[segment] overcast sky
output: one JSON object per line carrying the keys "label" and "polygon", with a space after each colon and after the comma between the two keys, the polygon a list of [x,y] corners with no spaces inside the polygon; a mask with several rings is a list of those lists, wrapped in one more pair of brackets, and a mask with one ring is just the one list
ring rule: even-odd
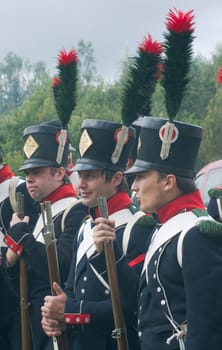
{"label": "overcast sky", "polygon": [[194,10],[196,27],[194,45],[194,52],[209,57],[215,50],[217,44],[222,44],[222,0],[90,0],[0,0],[1,7],[0,30],[0,59],[1,61],[10,50],[25,59],[27,58],[33,63],[41,60],[46,62],[48,70],[54,69],[56,65],[56,57],[59,50],[63,48],[69,51],[72,47],[76,48],[78,43],[81,39],[86,42],[91,41],[97,63],[97,72],[104,79],[109,80],[118,78],[121,62],[125,59],[127,54],[134,55],[138,45],[149,32],[154,40],[162,41],[165,29],[165,19],[169,9],[174,7],[183,11]]}

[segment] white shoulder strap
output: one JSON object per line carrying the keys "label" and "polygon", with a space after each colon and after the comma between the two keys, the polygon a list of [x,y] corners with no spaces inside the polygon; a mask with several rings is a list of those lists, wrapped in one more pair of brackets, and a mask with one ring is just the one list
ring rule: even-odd
{"label": "white shoulder strap", "polygon": [[129,241],[130,237],[130,235],[132,228],[139,218],[145,215],[146,214],[142,211],[139,211],[132,215],[126,226],[124,230],[122,241],[122,247],[124,255],[126,255]]}
{"label": "white shoulder strap", "polygon": [[122,209],[117,212],[114,213],[109,216],[109,219],[115,221],[115,227],[116,229],[122,225],[124,225],[131,220],[131,219],[133,215],[130,209],[128,208],[124,209]]}
{"label": "white shoulder strap", "polygon": [[[89,259],[92,254],[93,254],[95,250],[95,246],[92,234],[93,234],[93,230],[91,226],[90,220],[84,223],[86,224],[80,228],[80,231],[84,230],[84,232],[83,239],[78,248],[77,253],[76,266],[77,266],[84,255],[86,254],[88,258]],[[110,219],[115,221],[115,227],[117,228],[122,225],[125,224],[131,220],[133,216],[132,212],[128,209],[123,209],[109,216],[109,220]],[[110,289],[108,284],[105,280],[98,272],[93,266],[91,263],[89,263],[93,271],[97,277],[104,286],[105,288],[109,290]]]}
{"label": "white shoulder strap", "polygon": [[[18,183],[23,181],[20,177],[16,176],[14,176],[10,179],[7,179],[0,184],[0,203],[1,203],[7,198],[9,198],[12,209],[15,213],[16,209],[16,194],[15,196],[16,191],[16,187]],[[0,229],[0,247],[6,247],[6,245],[4,242],[4,235],[2,231]]]}
{"label": "white shoulder strap", "polygon": [[[63,198],[59,200],[51,205],[52,212],[52,216],[53,218],[60,213],[65,210],[67,206],[71,205],[71,203],[74,203],[78,200],[74,197],[66,197],[68,198]],[[36,240],[44,244],[44,238],[42,234],[42,231],[44,227],[42,217],[42,215],[40,215],[37,221],[34,229],[32,233]]]}
{"label": "white shoulder strap", "polygon": [[2,203],[5,199],[9,197],[9,184],[11,180],[12,179],[8,179],[4,181],[0,184],[0,203]]}
{"label": "white shoulder strap", "polygon": [[9,186],[9,198],[11,206],[14,212],[16,212],[16,188],[19,182],[20,178],[19,176],[14,176],[10,179]]}
{"label": "white shoulder strap", "polygon": [[80,201],[82,200],[78,199],[72,203],[64,210],[61,221],[61,232],[64,232],[65,222],[66,217],[71,209],[76,205],[82,202]]}
{"label": "white shoulder strap", "polygon": [[[93,234],[93,229],[91,229],[91,227],[90,220],[89,220],[83,224],[80,228],[79,232],[79,236],[83,229],[83,239],[78,249],[77,256],[77,265],[82,258],[86,253],[88,258],[93,254],[95,250],[95,246],[94,241],[92,236]],[[115,227],[116,229],[120,226],[125,224],[130,221],[133,215],[130,209],[123,209],[119,211],[114,213],[109,216],[109,219],[115,221]]]}
{"label": "white shoulder strap", "polygon": [[192,212],[183,212],[170,219],[162,226],[158,229],[158,227],[155,231],[146,255],[143,268],[142,273],[146,270],[152,257],[158,249],[168,241],[181,232],[188,224],[192,224],[196,217],[196,215]]}
{"label": "white shoulder strap", "polygon": [[212,217],[208,216],[203,216],[201,217],[196,217],[196,220],[195,220],[183,229],[180,234],[179,237],[177,245],[177,257],[178,263],[182,268],[182,256],[183,242],[184,238],[189,230],[194,226],[198,224],[200,222],[205,220],[209,220],[214,221]]}

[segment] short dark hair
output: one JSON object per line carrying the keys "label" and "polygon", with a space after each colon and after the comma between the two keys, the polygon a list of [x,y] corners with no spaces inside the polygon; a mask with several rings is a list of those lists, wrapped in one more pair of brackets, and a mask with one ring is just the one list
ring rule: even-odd
{"label": "short dark hair", "polygon": [[[65,174],[63,178],[63,184],[70,184],[71,182],[68,176]],[[54,176],[58,168],[54,167],[50,167],[50,172],[52,176]]]}
{"label": "short dark hair", "polygon": [[196,191],[197,189],[195,182],[193,178],[187,178],[176,176],[177,185],[180,190],[185,194],[187,194]]}
{"label": "short dark hair", "polygon": [[[123,176],[122,180],[118,187],[117,186],[118,192],[125,192],[129,193],[129,188],[126,178]],[[111,170],[104,169],[100,171],[102,172],[100,173],[105,174],[105,180],[106,182],[110,182],[116,172]]]}
{"label": "short dark hair", "polygon": [[[196,191],[197,189],[195,182],[193,178],[187,178],[174,175],[176,176],[176,180],[177,186],[182,193],[185,194],[187,194]],[[167,173],[159,172],[161,178],[165,178],[168,174]]]}

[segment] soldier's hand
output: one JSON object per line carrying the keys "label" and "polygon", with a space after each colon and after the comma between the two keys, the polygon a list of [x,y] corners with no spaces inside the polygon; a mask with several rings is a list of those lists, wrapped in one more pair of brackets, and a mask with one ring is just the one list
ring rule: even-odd
{"label": "soldier's hand", "polygon": [[46,296],[44,299],[44,304],[41,308],[42,313],[42,317],[63,322],[64,318],[65,302],[66,304],[67,298],[67,297],[60,286],[55,282],[53,284],[53,288],[55,292],[56,296]]}
{"label": "soldier's hand", "polygon": [[49,336],[60,336],[63,330],[63,324],[61,322],[43,317],[41,321],[42,327],[45,333]]}
{"label": "soldier's hand", "polygon": [[14,264],[18,261],[19,257],[16,253],[15,253],[9,248],[8,250],[7,248],[6,257],[6,261],[8,266],[10,267],[14,265],[16,265]]}
{"label": "soldier's hand", "polygon": [[18,213],[13,213],[12,218],[10,222],[10,227],[11,227],[18,223],[22,222],[29,223],[29,217],[27,216],[23,216],[25,217],[21,219],[17,214]]}
{"label": "soldier's hand", "polygon": [[115,222],[111,220],[105,218],[99,217],[100,218],[96,218],[95,223],[96,225],[93,232],[93,237],[97,252],[102,252],[104,248],[104,242],[107,241],[111,241],[115,240],[116,236],[115,235]]}

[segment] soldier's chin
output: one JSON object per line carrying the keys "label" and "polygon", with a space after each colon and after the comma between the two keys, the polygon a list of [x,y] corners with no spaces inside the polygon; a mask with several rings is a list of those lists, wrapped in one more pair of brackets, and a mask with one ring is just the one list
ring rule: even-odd
{"label": "soldier's chin", "polygon": [[140,203],[142,202],[138,203],[140,207],[140,210],[146,212],[145,209],[147,208],[143,208],[145,207]]}
{"label": "soldier's chin", "polygon": [[88,207],[91,208],[97,207],[98,205],[96,200],[93,200],[88,197],[82,197],[81,199],[83,204]]}
{"label": "soldier's chin", "polygon": [[147,214],[150,214],[151,213],[151,209],[150,208],[146,208],[148,207],[144,205],[140,202],[139,201],[140,210]]}

